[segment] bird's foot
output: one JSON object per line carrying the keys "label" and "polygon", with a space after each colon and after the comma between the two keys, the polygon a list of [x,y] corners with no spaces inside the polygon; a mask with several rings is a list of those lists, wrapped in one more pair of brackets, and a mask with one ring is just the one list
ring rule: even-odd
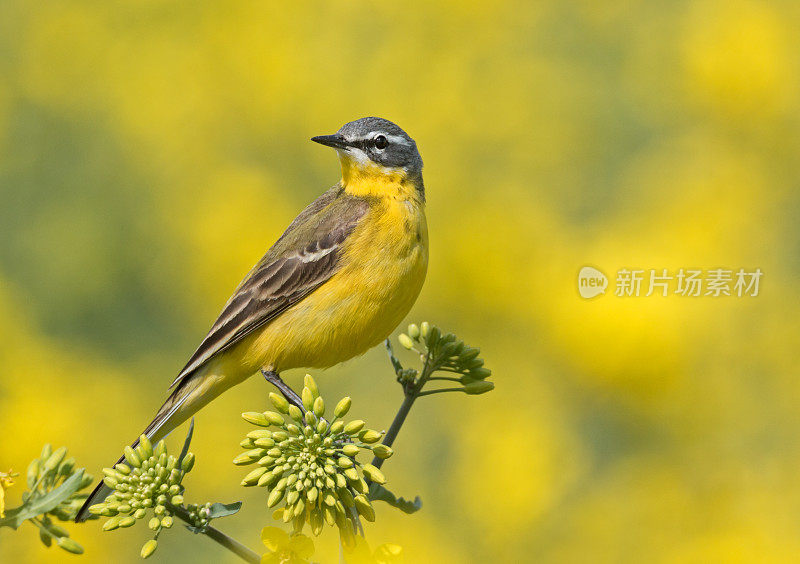
{"label": "bird's foot", "polygon": [[301,397],[290,387],[282,380],[277,372],[264,369],[260,370],[265,379],[279,390],[286,400],[297,407],[303,412],[305,412]]}

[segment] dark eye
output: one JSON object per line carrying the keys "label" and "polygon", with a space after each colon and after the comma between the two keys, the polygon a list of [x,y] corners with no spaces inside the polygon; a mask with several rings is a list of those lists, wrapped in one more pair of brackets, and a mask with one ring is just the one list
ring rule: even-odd
{"label": "dark eye", "polygon": [[374,138],[374,144],[376,148],[381,150],[386,148],[389,145],[388,141],[384,135],[379,135]]}

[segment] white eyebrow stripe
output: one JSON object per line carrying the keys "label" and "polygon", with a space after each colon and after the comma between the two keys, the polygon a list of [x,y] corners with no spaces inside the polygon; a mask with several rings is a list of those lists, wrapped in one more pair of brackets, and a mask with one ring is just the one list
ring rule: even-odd
{"label": "white eyebrow stripe", "polygon": [[406,146],[410,146],[410,142],[405,138],[400,136],[394,135],[387,135],[387,140],[391,141],[390,142]]}

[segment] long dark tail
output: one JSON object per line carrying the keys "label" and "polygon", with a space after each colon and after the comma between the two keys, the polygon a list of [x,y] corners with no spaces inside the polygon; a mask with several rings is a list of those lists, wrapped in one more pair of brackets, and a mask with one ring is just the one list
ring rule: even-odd
{"label": "long dark tail", "polygon": [[[156,437],[159,439],[167,434],[158,432],[160,431],[183,402],[188,395],[186,387],[178,386],[161,407],[155,417],[142,433],[155,442]],[[76,515],[75,522],[78,523],[85,521],[89,515],[89,507],[102,502],[111,493],[112,489],[100,481],[88,497],[85,502]],[[138,437],[131,445],[132,448],[136,448],[140,442]],[[124,455],[117,460],[116,464],[124,462]]]}

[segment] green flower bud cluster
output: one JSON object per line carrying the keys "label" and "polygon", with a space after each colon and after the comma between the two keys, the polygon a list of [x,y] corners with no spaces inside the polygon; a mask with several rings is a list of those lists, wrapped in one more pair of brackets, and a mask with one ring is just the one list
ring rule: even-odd
{"label": "green flower bud cluster", "polygon": [[[413,324],[409,325],[406,333],[401,333],[398,337],[398,341],[404,348],[418,352],[428,363],[426,367],[429,372],[439,371],[452,372],[462,376],[457,379],[463,387],[461,391],[473,395],[481,394],[490,391],[494,388],[494,384],[485,380],[491,375],[491,371],[484,366],[484,360],[479,357],[480,349],[468,346],[461,340],[451,333],[442,333],[438,327],[430,325],[427,321],[419,325]],[[398,371],[398,379],[402,382],[404,378],[416,378],[416,371],[412,369],[403,369]]]}
{"label": "green flower bud cluster", "polygon": [[185,476],[193,467],[195,459],[193,453],[186,453],[181,460],[168,454],[166,446],[162,439],[154,447],[146,436],[142,435],[136,448],[126,447],[124,451],[124,462],[103,470],[105,484],[114,490],[102,503],[91,506],[89,510],[92,514],[110,517],[102,526],[104,532],[132,526],[139,520],[146,519],[151,509],[153,516],[148,519],[148,527],[155,532],[155,538],[144,545],[141,554],[144,559],[150,556],[157,547],[157,538],[162,530],[173,526],[173,515],[169,508],[170,504],[176,506],[182,505],[184,489],[182,481]]}
{"label": "green flower bud cluster", "polygon": [[242,486],[265,486],[269,492],[267,504],[270,508],[281,505],[274,516],[292,524],[298,534],[308,522],[313,533],[319,535],[325,523],[338,526],[343,535],[352,535],[355,513],[372,522],[376,515],[368,496],[368,480],[382,485],[387,479],[374,465],[359,462],[356,457],[364,449],[384,460],[393,454],[392,449],[379,443],[383,434],[367,428],[362,420],[343,421],[351,406],[351,398],[345,397],[334,407],[332,420],[325,420],[326,406],[312,377],[307,374],[301,396],[304,410],[290,404],[280,395],[271,392],[270,399],[276,411],[243,413],[243,419],[264,429],[252,430],[241,444],[247,451],[232,460],[235,465],[256,464],[256,468],[244,477]]}
{"label": "green flower bud cluster", "polygon": [[189,504],[185,506],[189,514],[189,518],[193,526],[199,529],[203,529],[211,520],[211,509],[212,503],[201,504]]}
{"label": "green flower bud cluster", "polygon": [[81,480],[73,493],[49,511],[30,521],[39,528],[40,540],[49,547],[54,539],[59,547],[74,554],[83,554],[83,547],[70,537],[68,531],[56,524],[55,519],[66,522],[73,520],[77,512],[86,500],[88,494],[79,492],[93,483],[93,477],[77,467],[75,459],[67,456],[67,447],[61,447],[54,450],[50,444],[45,444],[39,458],[32,460],[28,467],[26,479],[29,490],[23,493],[22,498],[23,503],[33,503],[38,499],[46,496],[79,471],[83,476],[74,480]]}
{"label": "green flower bud cluster", "polygon": [[[51,491],[57,488],[77,471],[75,459],[71,457],[66,457],[67,451],[66,447],[61,447],[55,450],[47,443],[43,448],[41,456],[30,463],[27,472],[27,483],[30,491],[23,493],[23,501],[27,501],[30,496]],[[87,497],[87,493],[76,492],[53,509],[47,514],[62,521],[72,521]],[[84,473],[78,490],[84,489],[93,483],[93,476]]]}

